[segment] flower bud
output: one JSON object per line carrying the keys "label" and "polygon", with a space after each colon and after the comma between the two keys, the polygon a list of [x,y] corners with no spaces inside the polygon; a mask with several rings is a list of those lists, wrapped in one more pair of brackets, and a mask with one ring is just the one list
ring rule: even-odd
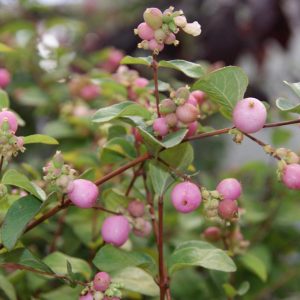
{"label": "flower bud", "polygon": [[182,15],[183,16],[177,16],[173,18],[175,19],[173,19],[175,24],[179,27],[183,28],[184,27],[187,25],[187,21],[186,17]]}
{"label": "flower bud", "polygon": [[197,36],[201,34],[201,27],[199,23],[195,21],[196,22],[190,23],[189,23],[184,27],[183,28],[183,29],[186,33],[191,35],[193,36]]}

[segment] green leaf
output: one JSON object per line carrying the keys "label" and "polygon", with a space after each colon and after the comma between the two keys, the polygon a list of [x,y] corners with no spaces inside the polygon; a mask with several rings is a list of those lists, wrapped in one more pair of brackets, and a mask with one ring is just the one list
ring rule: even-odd
{"label": "green leaf", "polygon": [[231,299],[232,298],[236,296],[237,292],[235,288],[230,284],[229,283],[225,283],[222,285],[227,297]]}
{"label": "green leaf", "polygon": [[102,200],[106,208],[111,210],[114,211],[119,211],[117,210],[121,207],[127,206],[130,200],[130,199],[122,194],[120,194],[116,191],[112,189],[107,189],[102,192]]}
{"label": "green leaf", "polygon": [[162,164],[152,160],[150,164],[149,165],[149,173],[154,191],[157,195],[162,196],[173,181],[172,177],[169,172]]}
{"label": "green leaf", "polygon": [[285,98],[278,98],[276,101],[276,105],[281,111],[295,113],[300,114],[300,103],[293,103],[295,102]]}
{"label": "green leaf", "polygon": [[97,111],[94,115],[92,119],[93,122],[98,123],[102,123],[111,121],[116,119],[120,119],[130,117],[139,117],[146,120],[150,119],[152,115],[147,109],[140,105],[136,103],[130,101],[126,101],[111,106],[102,108]]}
{"label": "green leaf", "polygon": [[[170,84],[162,81],[158,80],[158,89],[161,93],[162,92],[170,91],[171,87]],[[155,81],[151,80],[148,85],[148,88],[153,89],[154,89],[154,82]]]}
{"label": "green leaf", "polygon": [[7,92],[6,92],[0,88],[0,109],[7,108],[9,108],[10,104],[9,99]]}
{"label": "green leaf", "polygon": [[30,251],[25,248],[18,248],[11,251],[0,254],[0,265],[8,265],[12,264],[16,265],[21,269],[23,269],[30,270],[30,269],[48,273],[53,274],[55,273],[44,263],[38,258],[31,253]]}
{"label": "green leaf", "polygon": [[123,64],[135,64],[151,66],[152,61],[152,57],[151,56],[145,57],[139,57],[125,56],[121,61],[120,63]]}
{"label": "green leaf", "polygon": [[78,296],[82,290],[82,286],[78,286],[74,288],[64,285],[65,286],[58,287],[54,289],[52,289],[48,292],[40,295],[41,298],[39,299],[44,300],[56,300],[60,299],[67,300],[73,300],[78,298]]}
{"label": "green leaf", "polygon": [[236,271],[236,267],[232,259],[223,250],[216,248],[208,243],[200,241],[188,241],[190,242],[185,242],[178,246],[170,257],[168,261],[168,266],[170,274],[172,274],[178,270],[188,267],[195,266],[200,266],[204,268],[226,272],[232,272]]}
{"label": "green leaf", "polygon": [[101,150],[100,160],[106,163],[115,163],[124,159],[131,159],[136,157],[136,150],[134,146],[134,144],[123,138],[117,137],[108,141],[103,147],[102,152]]}
{"label": "green leaf", "polygon": [[162,141],[162,146],[163,144],[164,148],[171,148],[181,143],[185,137],[187,133],[188,130],[186,129],[180,129],[177,131],[167,135]]}
{"label": "green leaf", "polygon": [[40,210],[42,203],[36,198],[30,195],[21,198],[14,202],[9,209],[5,217],[1,230],[2,241],[5,247],[9,250],[14,248],[18,240],[22,234],[25,230],[27,225],[32,219]]}
{"label": "green leaf", "polygon": [[209,97],[213,101],[221,106],[221,110],[224,115],[228,117],[231,113],[233,109],[238,101],[243,99],[246,89],[248,85],[248,77],[241,68],[232,66],[222,68],[210,73],[197,81],[193,86],[193,90],[201,90],[205,92]]}
{"label": "green leaf", "polygon": [[48,122],[46,126],[44,127],[43,132],[46,134],[56,138],[67,138],[76,136],[76,132],[75,132],[74,128],[72,128],[70,124],[67,123],[62,120],[57,120],[49,122]]}
{"label": "green leaf", "polygon": [[250,287],[250,283],[247,281],[243,281],[245,282],[242,282],[237,291],[237,293],[239,296],[243,296],[244,295],[249,291]]}
{"label": "green leaf", "polygon": [[69,256],[60,252],[54,252],[49,255],[43,260],[45,264],[47,264],[56,274],[67,275],[68,271],[67,262],[71,263],[72,268],[72,272],[81,274],[86,278],[84,279],[89,280],[91,276],[92,272],[90,265],[85,261],[85,260]]}
{"label": "green leaf", "polygon": [[167,61],[163,60],[159,62],[159,67],[162,67],[174,69],[180,71],[189,77],[194,78],[199,78],[204,75],[204,70],[201,65],[187,61],[183,60],[173,60]]}
{"label": "green leaf", "polygon": [[292,136],[292,132],[290,130],[282,128],[275,128],[272,133],[272,145],[274,145],[276,147],[281,145],[286,144],[288,143]]}
{"label": "green leaf", "polygon": [[24,144],[40,143],[43,144],[56,145],[60,143],[57,140],[50,136],[41,134],[34,134],[32,135],[26,136],[22,139],[24,139]]}
{"label": "green leaf", "polygon": [[266,266],[262,260],[253,254],[249,252],[240,257],[240,259],[241,263],[250,271],[256,275],[264,282],[266,281],[267,277],[267,271]]}
{"label": "green leaf", "polygon": [[156,266],[155,262],[152,257],[143,252],[135,252],[131,251],[131,252],[116,248],[111,245],[106,245],[100,249],[97,253],[92,263],[100,270],[108,272],[117,271],[129,267],[139,267],[147,272],[152,275],[156,275]]}
{"label": "green leaf", "polygon": [[14,287],[7,278],[0,274],[0,289],[2,289],[6,296],[7,296],[9,300],[17,300],[16,292],[15,291]]}
{"label": "green leaf", "polygon": [[4,53],[10,52],[14,51],[14,49],[2,43],[0,43],[0,54],[1,52]]}
{"label": "green leaf", "polygon": [[131,291],[132,291],[145,295],[149,296],[154,297],[159,295],[159,289],[152,276],[151,276],[147,273],[141,269],[134,267],[128,267],[126,268],[113,274],[112,275],[113,280],[116,282],[121,282],[123,285],[124,289]]}
{"label": "green leaf", "polygon": [[294,94],[300,98],[300,82],[294,83],[290,83],[286,81],[283,82],[290,87],[290,88],[294,93]]}
{"label": "green leaf", "polygon": [[158,156],[162,159],[167,163],[174,168],[183,169],[187,168],[193,161],[194,159],[194,151],[192,146],[190,143],[186,142],[178,145],[172,148],[162,151]]}
{"label": "green leaf", "polygon": [[15,186],[19,187],[25,190],[43,201],[46,199],[46,195],[44,191],[42,189],[32,182],[24,175],[13,169],[9,169],[11,170],[7,170],[3,176],[2,180],[2,184],[12,185]]}

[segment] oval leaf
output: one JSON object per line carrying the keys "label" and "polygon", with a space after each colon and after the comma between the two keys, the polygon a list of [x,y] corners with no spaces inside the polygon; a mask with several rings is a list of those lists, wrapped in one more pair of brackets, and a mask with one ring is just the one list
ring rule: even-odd
{"label": "oval leaf", "polygon": [[24,139],[24,144],[40,143],[43,144],[56,145],[60,143],[57,140],[50,136],[41,134],[35,134],[33,135],[26,136],[22,139]]}
{"label": "oval leaf", "polygon": [[5,108],[9,108],[10,102],[9,103],[9,98],[6,92],[0,88],[0,109]]}
{"label": "oval leaf", "polygon": [[121,61],[120,63],[123,64],[134,64],[145,65],[150,66],[152,62],[152,58],[151,56],[145,57],[139,57],[125,56]]}
{"label": "oval leaf", "polygon": [[29,195],[21,198],[14,202],[9,209],[5,217],[1,230],[2,241],[5,247],[10,250],[14,248],[18,240],[22,234],[25,230],[27,225],[40,210],[42,203],[38,199],[33,196]]}
{"label": "oval leaf", "polygon": [[246,254],[240,257],[240,259],[243,265],[249,270],[255,274],[264,282],[266,281],[267,277],[267,270],[266,266],[262,260],[255,255],[251,253],[246,253]]}
{"label": "oval leaf", "polygon": [[193,78],[199,78],[204,75],[204,70],[201,65],[187,61],[177,59],[179,60],[173,60],[167,61],[163,60],[159,62],[159,67],[169,68],[174,69],[180,71],[186,75],[187,76]]}
{"label": "oval leaf", "polygon": [[282,111],[287,112],[296,113],[300,114],[300,103],[293,103],[295,102],[285,98],[278,98],[276,101],[276,106]]}

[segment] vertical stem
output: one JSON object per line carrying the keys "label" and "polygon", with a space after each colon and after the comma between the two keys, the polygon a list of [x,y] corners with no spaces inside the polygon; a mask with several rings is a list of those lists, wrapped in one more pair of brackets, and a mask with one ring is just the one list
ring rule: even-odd
{"label": "vertical stem", "polygon": [[158,67],[157,56],[155,55],[153,55],[152,67],[153,71],[153,76],[155,91],[156,105],[157,113],[158,117],[160,117],[159,104],[159,97],[158,80]]}
{"label": "vertical stem", "polygon": [[4,161],[4,156],[1,156],[0,161],[0,174],[2,171],[2,169]]}

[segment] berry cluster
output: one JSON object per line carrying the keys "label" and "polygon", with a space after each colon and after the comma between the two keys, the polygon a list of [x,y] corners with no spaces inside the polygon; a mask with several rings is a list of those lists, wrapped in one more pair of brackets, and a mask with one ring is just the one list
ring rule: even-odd
{"label": "berry cluster", "polygon": [[87,288],[82,291],[79,300],[92,300],[96,299],[107,300],[120,300],[122,296],[122,295],[119,289],[120,289],[121,285],[118,283],[112,282],[111,278],[109,274],[105,272],[98,272],[94,277],[93,281],[91,282]]}
{"label": "berry cluster", "polygon": [[23,137],[19,137],[15,135],[18,128],[18,123],[16,115],[12,112],[4,108],[0,113],[0,152],[4,159],[9,160],[12,156],[16,156],[19,151],[24,152],[25,148],[24,147],[24,142]]}
{"label": "berry cluster", "polygon": [[11,80],[11,76],[8,70],[4,68],[0,68],[0,88],[4,89],[5,88],[8,86]]}
{"label": "berry cluster", "polygon": [[91,101],[97,99],[100,95],[101,91],[100,86],[91,81],[91,79],[86,76],[76,76],[70,81],[69,86],[70,93],[74,96],[77,97],[86,101]]}
{"label": "berry cluster", "polygon": [[187,136],[192,136],[197,132],[198,124],[197,120],[199,116],[199,106],[203,101],[204,97],[204,93],[200,91],[194,91],[190,93],[188,87],[182,87],[171,93],[169,98],[162,100],[159,106],[160,112],[162,116],[154,120],[153,124],[153,128],[154,134],[160,137],[164,137],[171,131],[175,131],[181,128],[188,128]]}
{"label": "berry cluster", "polygon": [[143,14],[144,22],[140,23],[134,31],[142,40],[142,42],[138,44],[138,47],[143,49],[152,51],[154,54],[158,54],[160,52],[164,49],[164,45],[178,45],[179,41],[176,39],[176,35],[181,29],[188,34],[195,36],[200,35],[201,31],[201,27],[198,22],[188,23],[186,18],[181,10],[177,11],[174,11],[174,7],[171,7],[163,12],[157,8],[147,8]]}

